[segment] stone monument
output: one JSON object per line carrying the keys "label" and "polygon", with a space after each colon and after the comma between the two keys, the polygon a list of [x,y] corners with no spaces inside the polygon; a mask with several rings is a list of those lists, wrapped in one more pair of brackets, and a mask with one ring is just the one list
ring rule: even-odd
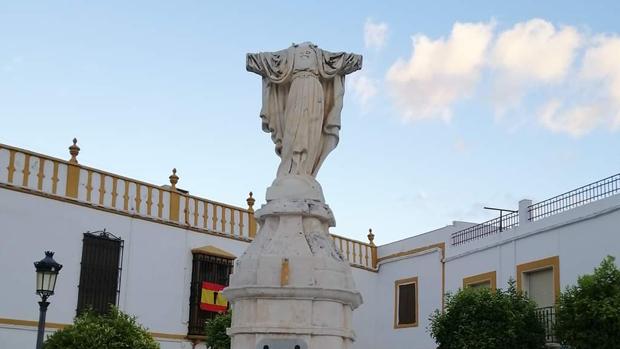
{"label": "stone monument", "polygon": [[315,178],[326,157],[337,146],[341,124],[340,117],[343,104],[345,75],[361,69],[362,56],[349,53],[333,53],[321,49],[311,43],[305,42],[281,51],[247,55],[247,70],[262,75],[262,108],[260,114],[263,130],[270,133],[277,153],[281,160],[274,183],[267,189],[266,203],[254,213],[260,227],[256,237],[243,255],[238,258],[228,287],[223,292],[232,305],[233,320],[229,331],[233,349],[329,349],[350,348],[355,336],[352,330],[352,311],[362,303],[361,295],[356,291],[350,266],[336,248],[328,232],[329,227],[335,226],[335,219],[323,196],[322,188]]}

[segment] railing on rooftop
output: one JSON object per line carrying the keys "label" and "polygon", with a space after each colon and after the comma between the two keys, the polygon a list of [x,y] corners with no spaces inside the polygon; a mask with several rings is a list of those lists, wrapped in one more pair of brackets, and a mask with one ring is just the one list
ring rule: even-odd
{"label": "railing on rooftop", "polygon": [[565,193],[529,206],[529,220],[534,221],[598,200],[620,193],[620,174],[617,174],[589,184]]}
{"label": "railing on rooftop", "polygon": [[[67,161],[6,145],[0,144],[0,185],[15,189],[109,211],[207,233],[251,242],[257,231],[257,223],[255,219],[253,206],[255,201],[251,193],[247,200],[248,205],[247,209],[194,196],[176,187],[179,179],[175,169],[169,178],[170,185],[158,186],[85,166],[78,163],[77,158],[80,149],[76,139],[70,149],[71,159]],[[373,242],[367,243],[333,235],[333,240],[345,259],[353,266],[369,269],[376,269],[376,247]]]}
{"label": "railing on rooftop", "polygon": [[512,212],[507,214],[473,226],[467,228],[460,231],[456,232],[451,235],[451,241],[452,245],[460,245],[475,240],[510,229],[518,226],[519,220],[518,212]]}
{"label": "railing on rooftop", "polygon": [[[620,194],[620,174],[616,174],[565,193],[537,203],[527,206],[528,221],[535,221],[584,205],[605,198]],[[452,245],[459,245],[513,228],[519,225],[519,214],[516,212],[475,225],[454,233],[451,236]]]}

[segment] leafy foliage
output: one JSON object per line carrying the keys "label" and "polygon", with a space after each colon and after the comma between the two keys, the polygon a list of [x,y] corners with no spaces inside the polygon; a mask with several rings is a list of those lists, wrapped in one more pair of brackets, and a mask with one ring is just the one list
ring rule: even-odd
{"label": "leafy foliage", "polygon": [[576,286],[569,287],[561,294],[556,317],[556,334],[562,342],[575,349],[589,349],[593,348],[602,349],[620,348],[620,271],[614,263],[615,257],[608,256],[602,262],[599,267],[595,268],[594,273],[579,277]]}
{"label": "leafy foliage", "polygon": [[232,316],[230,311],[226,312],[228,313],[218,315],[212,319],[206,321],[205,331],[206,339],[206,343],[207,348],[214,349],[230,349],[231,345],[230,337],[226,333],[226,329],[231,326],[231,320]]}
{"label": "leafy foliage", "polygon": [[135,317],[124,313],[113,306],[107,315],[98,315],[91,311],[87,311],[75,318],[74,324],[60,330],[49,336],[44,345],[44,349],[90,349],[94,348],[101,349],[159,349],[160,347],[145,328],[138,324]]}
{"label": "leafy foliage", "polygon": [[438,349],[495,349],[499,348],[522,349],[537,349],[545,347],[545,330],[537,318],[535,311],[536,304],[516,289],[514,281],[510,280],[508,289],[504,291],[499,289],[495,291],[485,288],[467,288],[447,297],[447,305],[443,313],[438,310],[431,316],[430,333],[438,344]]}

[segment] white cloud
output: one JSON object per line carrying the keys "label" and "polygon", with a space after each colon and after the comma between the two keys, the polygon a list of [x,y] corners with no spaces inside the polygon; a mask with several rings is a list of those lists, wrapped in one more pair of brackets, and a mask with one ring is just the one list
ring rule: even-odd
{"label": "white cloud", "polygon": [[602,85],[603,91],[603,98],[605,106],[612,118],[612,125],[615,129],[620,128],[620,37],[616,36],[602,36],[596,38],[594,45],[586,50],[584,57],[581,73],[581,77],[585,79],[599,81]]}
{"label": "white cloud", "polygon": [[566,133],[574,137],[580,137],[591,131],[601,123],[602,119],[601,107],[595,104],[587,105],[579,105],[567,108],[563,106],[561,101],[557,99],[553,99],[541,107],[538,115],[540,123],[545,127],[553,132],[560,133]]}
{"label": "white cloud", "polygon": [[365,23],[364,28],[364,39],[365,47],[368,48],[380,49],[383,48],[386,42],[388,31],[388,27],[387,23],[383,22],[374,22],[372,19],[368,18]]}
{"label": "white cloud", "polygon": [[387,74],[387,81],[395,99],[397,106],[402,110],[405,120],[414,120],[438,118],[448,121],[451,116],[451,106],[456,100],[470,95],[479,78],[480,71],[484,64],[486,52],[492,37],[493,23],[455,23],[449,38],[433,40],[424,35],[419,34],[413,37],[413,48],[411,56],[408,61],[400,59],[391,66]]}
{"label": "white cloud", "polygon": [[532,89],[541,84],[558,84],[569,74],[577,52],[582,41],[582,36],[574,27],[568,26],[557,28],[550,22],[538,18],[515,24],[512,28],[499,33],[491,53],[490,61],[494,71],[491,94],[496,116],[502,116],[509,110],[518,106],[524,96]]}
{"label": "white cloud", "polygon": [[557,99],[552,100],[542,107],[539,115],[539,120],[543,126],[554,132],[566,133],[575,137],[580,137],[590,132],[597,127],[605,125],[617,130],[620,126],[620,37],[599,36],[594,39],[592,45],[586,48],[580,71],[574,78],[583,88],[582,95],[589,97],[577,96],[582,100],[588,100],[567,108]]}
{"label": "white cloud", "polygon": [[[620,130],[620,35],[589,35],[571,26],[557,26],[543,19],[536,18],[518,23],[503,31],[495,31],[494,23],[455,23],[448,38],[431,39],[423,34],[414,35],[412,52],[409,60],[399,59],[388,69],[386,81],[395,103],[404,120],[440,119],[450,121],[454,104],[472,95],[477,89],[489,98],[495,109],[496,121],[512,117],[506,124],[511,126],[535,122],[553,132],[580,138],[598,127],[605,127],[613,131]],[[534,115],[520,121],[518,115]]]}
{"label": "white cloud", "polygon": [[356,98],[359,102],[361,104],[362,108],[366,108],[371,99],[377,95],[378,91],[377,85],[377,81],[363,74],[356,74],[352,76],[349,82],[350,86],[354,93]]}
{"label": "white cloud", "polygon": [[499,34],[492,52],[492,64],[514,79],[529,79],[550,82],[558,81],[565,77],[572,63],[581,41],[581,36],[575,28],[568,26],[556,30],[553,24],[542,19],[533,19],[526,22],[517,23],[514,27]]}

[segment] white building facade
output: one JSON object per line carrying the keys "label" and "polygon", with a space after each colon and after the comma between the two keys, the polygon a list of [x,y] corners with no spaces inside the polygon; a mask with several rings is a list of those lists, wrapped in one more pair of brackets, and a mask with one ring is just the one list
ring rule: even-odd
{"label": "white building facade", "polygon": [[[77,312],[88,307],[99,308],[110,303],[135,316],[165,348],[203,348],[202,322],[214,314],[204,308],[203,281],[226,285],[236,257],[242,254],[258,231],[253,216],[255,198],[249,197],[247,209],[193,196],[175,186],[179,179],[174,172],[170,177],[170,185],[158,186],[81,165],[77,161],[79,148],[74,144],[68,161],[0,144],[0,272],[2,282],[0,302],[0,348],[29,348],[35,346],[38,309],[34,292],[34,261],[42,258],[44,250],[56,251],[55,259],[63,265],[47,316],[47,333],[71,324]],[[354,349],[403,348],[428,349],[437,347],[427,331],[430,314],[443,307],[444,294],[466,286],[504,288],[511,278],[539,304],[541,317],[553,322],[553,305],[560,290],[576,281],[578,276],[592,271],[606,255],[620,256],[620,178],[616,175],[538,203],[522,200],[517,211],[481,224],[457,222],[443,228],[384,245],[374,246],[372,232],[367,243],[333,235],[334,244],[353,267],[353,276],[365,302],[353,313],[353,327],[357,335]]]}

